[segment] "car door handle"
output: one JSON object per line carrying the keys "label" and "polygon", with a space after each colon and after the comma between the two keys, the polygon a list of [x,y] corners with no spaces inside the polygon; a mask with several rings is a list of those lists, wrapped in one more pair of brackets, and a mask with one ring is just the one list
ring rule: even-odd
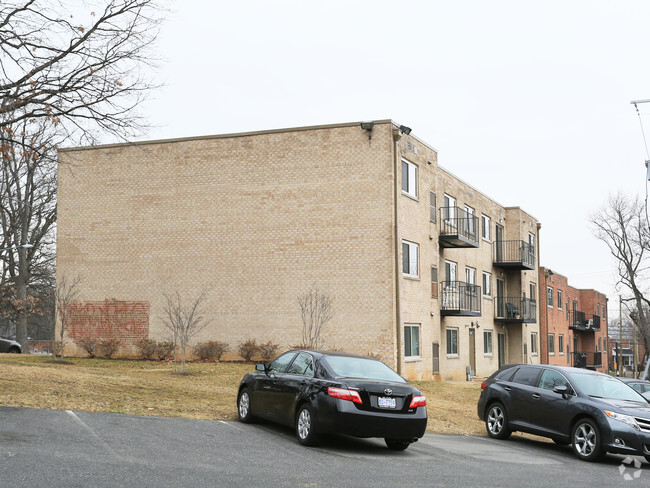
{"label": "car door handle", "polygon": [[532,395],[532,398],[535,399],[539,399],[540,397],[540,395],[536,393]]}
{"label": "car door handle", "polygon": [[511,392],[511,387],[505,386],[504,389],[505,390],[509,392],[510,390]]}

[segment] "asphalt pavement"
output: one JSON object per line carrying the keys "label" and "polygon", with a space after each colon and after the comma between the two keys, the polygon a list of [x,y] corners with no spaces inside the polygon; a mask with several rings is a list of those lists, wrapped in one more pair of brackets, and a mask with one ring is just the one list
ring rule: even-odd
{"label": "asphalt pavement", "polygon": [[626,460],[620,456],[609,456],[600,463],[586,463],[575,459],[569,447],[513,436],[512,440],[502,441],[481,437],[429,434],[403,452],[389,451],[381,439],[357,439],[344,436],[328,436],[318,448],[307,448],[298,444],[292,430],[266,423],[246,425],[235,422],[192,420],[84,412],[61,411],[0,407],[0,487],[7,487],[214,487],[430,487],[507,487],[650,486],[650,465],[641,458]]}

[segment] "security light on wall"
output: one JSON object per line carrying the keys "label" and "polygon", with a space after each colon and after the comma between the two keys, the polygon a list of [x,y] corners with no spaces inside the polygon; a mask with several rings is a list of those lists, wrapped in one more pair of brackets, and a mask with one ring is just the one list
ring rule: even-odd
{"label": "security light on wall", "polygon": [[399,130],[406,135],[409,135],[412,129],[406,126],[402,125],[400,125]]}
{"label": "security light on wall", "polygon": [[372,121],[365,121],[360,123],[362,129],[365,130],[371,131],[373,128],[374,122]]}

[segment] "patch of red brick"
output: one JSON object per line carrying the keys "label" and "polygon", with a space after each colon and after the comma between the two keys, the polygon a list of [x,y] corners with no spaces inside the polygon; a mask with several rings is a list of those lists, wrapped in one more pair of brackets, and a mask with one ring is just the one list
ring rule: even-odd
{"label": "patch of red brick", "polygon": [[100,339],[118,339],[124,344],[135,344],[138,340],[149,337],[150,302],[141,301],[125,301],[110,299],[112,300],[76,302],[69,306],[67,317],[66,335],[74,340],[84,337]]}

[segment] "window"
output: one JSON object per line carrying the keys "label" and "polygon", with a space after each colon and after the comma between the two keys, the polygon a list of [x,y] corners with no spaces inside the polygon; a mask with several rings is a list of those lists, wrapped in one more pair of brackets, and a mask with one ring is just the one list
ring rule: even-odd
{"label": "window", "polygon": [[467,267],[465,268],[466,272],[465,281],[467,284],[467,292],[472,295],[475,295],[478,291],[476,288],[476,270],[473,268]]}
{"label": "window", "polygon": [[314,372],[313,367],[313,362],[312,358],[309,354],[305,353],[300,353],[297,357],[293,362],[287,371],[287,374],[292,374],[309,376],[313,376]]}
{"label": "window", "polygon": [[267,371],[272,372],[284,373],[287,367],[292,360],[296,353],[291,351],[282,355],[269,364]]}
{"label": "window", "polygon": [[491,296],[491,274],[486,272],[483,272],[482,277],[483,295],[486,296]]}
{"label": "window", "polygon": [[492,331],[490,330],[485,330],[483,334],[484,336],[484,354],[490,354],[490,356],[493,352],[492,345]]}
{"label": "window", "polygon": [[452,225],[456,225],[455,219],[456,217],[455,212],[456,214],[456,200],[452,197],[446,194],[444,196],[444,218],[447,223],[451,223]]}
{"label": "window", "polygon": [[553,306],[553,288],[549,287],[547,287],[547,306],[552,308]]}
{"label": "window", "polygon": [[554,334],[548,334],[548,351],[549,355],[555,355],[555,349]]}
{"label": "window", "polygon": [[535,236],[534,234],[529,232],[529,242],[530,250],[531,254],[535,255]]}
{"label": "window", "polygon": [[563,299],[562,296],[562,292],[561,290],[557,290],[557,296],[558,310],[562,310]]}
{"label": "window", "polygon": [[601,307],[599,303],[597,306],[597,315],[600,316],[601,314]]}
{"label": "window", "polygon": [[532,332],[531,335],[531,354],[537,354],[537,332]]}
{"label": "window", "polygon": [[564,355],[564,336],[561,334],[559,334],[558,337],[558,349],[559,355]]}
{"label": "window", "polygon": [[418,271],[418,244],[406,241],[402,241],[402,250],[403,272],[404,275],[417,278],[419,276]]}
{"label": "window", "polygon": [[433,266],[431,268],[431,294],[432,298],[437,298],[438,296],[438,272],[437,267]]}
{"label": "window", "polygon": [[530,386],[537,386],[537,382],[541,369],[534,367],[520,367],[516,372],[513,377],[511,381],[517,383]]}
{"label": "window", "polygon": [[420,327],[419,325],[405,325],[404,330],[404,337],[405,357],[419,357],[420,355],[419,337]]}
{"label": "window", "polygon": [[414,198],[417,198],[417,166],[403,159],[402,162],[402,192]]}
{"label": "window", "polygon": [[481,232],[482,238],[488,241],[490,241],[490,229],[491,221],[490,217],[489,217],[485,215],[481,215],[481,219],[482,227]]}
{"label": "window", "polygon": [[474,209],[466,205],[464,206],[465,213],[465,220],[464,218],[465,223],[464,228],[467,233],[471,235],[475,235],[475,228]]}
{"label": "window", "polygon": [[457,264],[454,262],[450,261],[446,261],[445,264],[445,276],[447,281],[449,282],[453,282],[457,281]]}
{"label": "window", "polygon": [[446,331],[447,353],[449,355],[458,355],[458,328],[448,328]]}
{"label": "window", "polygon": [[529,287],[530,293],[530,299],[536,301],[537,299],[536,284],[534,283],[530,283]]}
{"label": "window", "polygon": [[543,373],[541,378],[539,387],[545,389],[552,391],[556,386],[567,386],[568,391],[572,391],[567,379],[560,373],[556,371],[548,369],[545,369]]}
{"label": "window", "polygon": [[432,191],[430,191],[430,222],[435,223],[436,221],[436,194]]}
{"label": "window", "polygon": [[569,303],[567,300],[566,305],[566,319],[568,322],[569,318]]}
{"label": "window", "polygon": [[598,339],[598,351],[602,351],[601,346],[601,342],[602,338],[600,336]]}

